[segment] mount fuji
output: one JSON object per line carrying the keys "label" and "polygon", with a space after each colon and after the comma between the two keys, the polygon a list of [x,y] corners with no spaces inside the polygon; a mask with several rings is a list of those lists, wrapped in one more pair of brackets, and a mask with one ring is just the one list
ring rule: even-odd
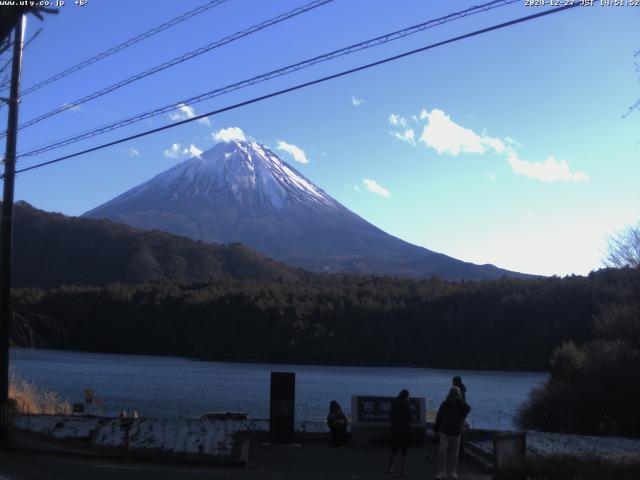
{"label": "mount fuji", "polygon": [[85,213],[84,217],[103,218],[145,229],[157,229],[207,242],[223,243],[240,242],[266,255],[289,264],[316,271],[368,273],[415,277],[437,276],[448,279],[489,279],[504,276],[526,276],[489,265],[478,265],[466,262],[408,243],[381,230],[342,205],[263,145],[253,141],[234,140],[220,143],[199,156],[188,159],[102,205]]}

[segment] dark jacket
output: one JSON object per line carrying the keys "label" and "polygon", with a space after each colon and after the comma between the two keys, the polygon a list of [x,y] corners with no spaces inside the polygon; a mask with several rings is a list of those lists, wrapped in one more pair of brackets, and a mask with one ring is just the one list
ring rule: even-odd
{"label": "dark jacket", "polygon": [[343,412],[341,410],[329,414],[327,418],[327,424],[330,430],[331,444],[337,446],[342,446],[348,442],[347,425],[347,419]]}
{"label": "dark jacket", "polygon": [[443,433],[450,436],[460,435],[464,419],[471,410],[470,406],[464,402],[464,400],[459,398],[451,400],[447,399],[441,405],[438,411],[434,428],[434,433]]}
{"label": "dark jacket", "polygon": [[391,403],[390,417],[391,423],[391,429],[393,434],[409,435],[410,433],[411,413],[408,401],[403,400],[399,398],[394,398]]}
{"label": "dark jacket", "polygon": [[462,395],[462,399],[466,402],[466,392],[467,390],[465,385],[461,382],[458,384],[454,384],[454,386],[457,386],[460,390]]}

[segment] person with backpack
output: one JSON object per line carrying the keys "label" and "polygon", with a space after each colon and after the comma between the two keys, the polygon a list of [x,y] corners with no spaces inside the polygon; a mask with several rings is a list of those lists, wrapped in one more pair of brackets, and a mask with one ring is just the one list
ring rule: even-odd
{"label": "person with backpack", "polygon": [[439,435],[438,468],[438,472],[435,478],[438,479],[450,478],[454,480],[458,478],[457,473],[458,457],[461,438],[461,433],[464,421],[471,409],[464,399],[461,391],[459,387],[454,386],[450,389],[446,400],[441,404],[436,417],[434,428],[434,432]]}

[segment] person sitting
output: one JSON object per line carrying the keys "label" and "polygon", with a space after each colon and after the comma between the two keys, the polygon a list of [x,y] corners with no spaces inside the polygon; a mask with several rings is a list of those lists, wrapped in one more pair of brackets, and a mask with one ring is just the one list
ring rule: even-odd
{"label": "person sitting", "polygon": [[330,445],[337,447],[344,446],[349,440],[349,435],[347,432],[347,426],[348,422],[346,417],[337,401],[333,400],[330,403],[329,413],[327,417],[327,422],[330,432]]}

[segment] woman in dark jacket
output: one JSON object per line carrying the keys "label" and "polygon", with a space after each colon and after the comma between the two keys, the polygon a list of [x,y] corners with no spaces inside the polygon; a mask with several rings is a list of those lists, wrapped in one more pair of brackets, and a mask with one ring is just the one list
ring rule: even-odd
{"label": "woman in dark jacket", "polygon": [[409,390],[403,389],[396,398],[392,401],[390,415],[392,439],[392,450],[390,456],[387,473],[393,473],[393,469],[394,459],[398,449],[400,447],[402,457],[401,464],[401,476],[407,477],[407,452],[411,434],[410,424],[411,422],[411,413],[409,403]]}
{"label": "woman in dark jacket", "polygon": [[442,403],[438,411],[434,428],[434,432],[440,435],[438,456],[439,460],[439,470],[435,478],[440,479],[448,478],[457,479],[457,468],[459,448],[463,423],[467,415],[471,409],[462,397],[462,393],[458,387],[452,387],[450,390],[446,400]]}

